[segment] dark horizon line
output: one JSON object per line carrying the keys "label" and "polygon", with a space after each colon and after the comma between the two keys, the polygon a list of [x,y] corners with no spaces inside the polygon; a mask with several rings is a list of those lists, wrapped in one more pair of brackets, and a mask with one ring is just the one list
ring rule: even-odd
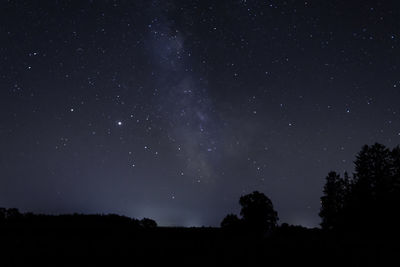
{"label": "dark horizon line", "polygon": [[[139,221],[143,219],[149,219],[154,220],[157,224],[157,228],[182,228],[186,229],[195,228],[211,228],[220,229],[221,227],[220,225],[216,226],[210,225],[192,226],[176,225],[159,225],[157,221],[151,218],[147,217],[143,217],[140,219],[135,217],[131,217],[126,215],[122,215],[117,213],[80,213],[76,212],[72,213],[37,213],[28,211],[24,211],[24,212],[19,209],[14,207],[12,208],[7,208],[3,206],[0,206],[0,210],[3,209],[9,210],[16,209],[21,215],[25,215],[30,214],[34,216],[46,216],[50,217],[73,216],[79,215],[77,216],[116,216],[133,220],[137,220]],[[304,228],[309,229],[322,229],[320,225],[312,227],[307,226],[298,224],[292,224],[285,222],[281,222],[283,223],[278,224],[278,227],[285,225]]]}

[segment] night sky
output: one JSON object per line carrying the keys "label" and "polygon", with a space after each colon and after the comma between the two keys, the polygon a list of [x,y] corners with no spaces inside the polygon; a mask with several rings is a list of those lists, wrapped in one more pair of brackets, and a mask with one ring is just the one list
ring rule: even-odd
{"label": "night sky", "polygon": [[331,170],[352,172],[355,155],[363,145],[379,142],[391,148],[400,142],[400,1],[335,0],[285,1],[52,1],[0,1],[0,206],[38,213],[115,213],[137,218],[147,217],[155,219],[159,225],[202,226],[217,226],[226,214],[239,212],[238,200],[241,195],[257,190],[270,197],[282,222],[312,227],[319,224],[320,197],[327,173]]}

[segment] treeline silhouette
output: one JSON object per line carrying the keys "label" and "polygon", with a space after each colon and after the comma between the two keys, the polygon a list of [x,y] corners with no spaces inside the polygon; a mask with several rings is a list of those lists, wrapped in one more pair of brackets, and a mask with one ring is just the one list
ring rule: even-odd
{"label": "treeline silhouette", "polygon": [[[328,173],[321,200],[320,216],[322,220],[321,224],[322,230],[346,233],[350,232],[361,235],[373,235],[382,236],[383,234],[398,235],[400,231],[400,146],[390,149],[376,142],[373,146],[364,145],[354,161],[356,171],[350,176],[346,171],[343,176],[334,171]],[[262,193],[256,191],[250,194],[240,197],[239,203],[242,207],[240,214],[241,218],[234,214],[228,214],[221,223],[222,228],[242,230],[246,229],[265,233],[273,231],[277,227],[278,216],[270,199]]]}
{"label": "treeline silhouette", "polygon": [[364,146],[355,159],[355,171],[350,176],[347,172],[342,175],[333,171],[328,173],[322,194],[320,214],[322,228],[309,229],[304,227],[278,223],[279,218],[271,200],[263,193],[256,191],[240,197],[239,202],[241,208],[240,215],[228,214],[221,222],[220,228],[206,227],[197,228],[159,227],[154,220],[146,218],[140,220],[114,214],[102,215],[86,215],[82,214],[62,215],[48,215],[28,213],[21,213],[16,209],[0,208],[0,253],[4,254],[0,266],[116,266],[120,265],[143,266],[172,264],[182,266],[292,266],[297,265],[318,266],[387,266],[397,259],[399,247],[400,177],[400,147],[390,149],[380,144]]}
{"label": "treeline silhouette", "polygon": [[14,208],[8,209],[0,208],[0,225],[7,226],[20,226],[43,227],[130,227],[136,229],[148,229],[157,227],[156,221],[148,218],[144,218],[140,220],[114,214],[101,215],[99,214],[88,215],[84,214],[70,214],[56,215],[34,214],[29,212],[27,213],[20,213],[18,209]]}
{"label": "treeline silhouette", "polygon": [[343,177],[333,171],[328,174],[321,199],[321,210],[319,214],[322,219],[321,227],[327,230],[354,232],[361,234],[378,235],[388,234],[393,235],[398,235],[400,226],[400,149],[398,146],[391,150],[383,145],[377,143],[371,146],[365,145],[358,154],[355,161],[355,171],[351,176],[346,172]]}

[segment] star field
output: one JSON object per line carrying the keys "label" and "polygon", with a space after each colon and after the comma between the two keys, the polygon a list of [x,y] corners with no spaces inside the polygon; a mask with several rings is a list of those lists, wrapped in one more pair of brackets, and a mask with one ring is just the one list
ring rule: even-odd
{"label": "star field", "polygon": [[400,143],[400,20],[400,4],[395,1],[122,1],[1,1],[0,9],[0,206],[18,208],[24,211],[52,213],[117,213],[137,218],[148,217],[155,219],[160,225],[179,225],[186,226],[217,225],[227,213],[238,212],[239,196],[257,189],[271,198],[282,222],[312,226],[319,225],[320,198],[325,177],[330,170],[352,172],[355,155],[364,144],[379,142],[391,147]]}

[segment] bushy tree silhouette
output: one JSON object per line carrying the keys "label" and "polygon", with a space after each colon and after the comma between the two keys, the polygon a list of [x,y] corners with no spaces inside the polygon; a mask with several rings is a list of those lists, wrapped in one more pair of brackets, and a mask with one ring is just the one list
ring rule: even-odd
{"label": "bushy tree silhouette", "polygon": [[228,214],[223,220],[220,225],[223,228],[232,229],[236,229],[240,227],[242,222],[241,221],[238,217],[237,215],[233,214]]}
{"label": "bushy tree silhouette", "polygon": [[221,223],[221,227],[226,228],[239,228],[252,231],[259,232],[265,232],[273,229],[276,227],[278,219],[278,213],[274,210],[272,202],[266,195],[257,191],[251,193],[240,197],[239,204],[242,206],[240,214],[242,217],[240,220],[235,214],[229,214],[225,217]]}
{"label": "bushy tree silhouette", "polygon": [[144,218],[139,222],[140,224],[140,226],[146,229],[156,228],[157,226],[157,225],[156,221],[153,220],[148,218]]}
{"label": "bushy tree silhouette", "polygon": [[270,230],[274,228],[277,224],[278,218],[278,213],[274,210],[272,202],[266,195],[255,190],[253,193],[241,196],[239,202],[242,207],[240,214],[242,215],[244,224],[248,227],[257,230]]}

